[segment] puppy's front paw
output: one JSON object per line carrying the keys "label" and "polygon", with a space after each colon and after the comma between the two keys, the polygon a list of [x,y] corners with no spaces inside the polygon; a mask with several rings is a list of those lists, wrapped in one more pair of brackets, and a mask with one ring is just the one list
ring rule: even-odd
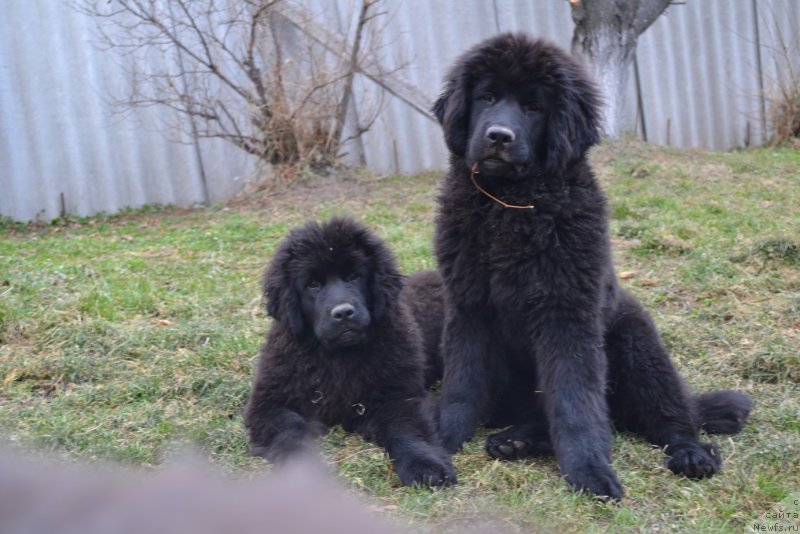
{"label": "puppy's front paw", "polygon": [[416,485],[435,487],[448,486],[457,483],[457,478],[456,473],[449,459],[439,457],[432,455],[425,455],[402,460],[395,463],[395,470],[398,476],[404,484],[409,486]]}
{"label": "puppy's front paw", "polygon": [[722,456],[717,446],[713,443],[686,443],[669,447],[665,450],[669,457],[667,461],[667,466],[673,473],[685,476],[692,479],[710,478],[721,468]]}
{"label": "puppy's front paw", "polygon": [[598,463],[594,464],[587,464],[580,467],[570,469],[564,471],[564,477],[572,488],[576,491],[581,492],[587,492],[593,494],[599,499],[605,501],[611,500],[616,501],[621,500],[623,493],[623,489],[614,472],[609,465]]}

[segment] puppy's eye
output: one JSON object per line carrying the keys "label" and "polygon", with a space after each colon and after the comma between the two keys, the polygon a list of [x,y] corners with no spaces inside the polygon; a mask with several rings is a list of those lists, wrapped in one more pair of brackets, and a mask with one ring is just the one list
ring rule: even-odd
{"label": "puppy's eye", "polygon": [[537,101],[529,101],[524,103],[523,103],[522,107],[524,111],[529,112],[536,112],[541,111],[541,109]]}
{"label": "puppy's eye", "polygon": [[346,281],[351,282],[355,281],[361,278],[360,274],[355,272],[353,272],[345,276]]}
{"label": "puppy's eye", "polygon": [[315,290],[316,289],[320,289],[321,285],[321,284],[318,280],[314,279],[312,279],[306,284],[306,288],[309,289]]}
{"label": "puppy's eye", "polygon": [[493,93],[489,92],[483,94],[480,98],[483,101],[489,104],[494,104],[496,101],[496,97]]}

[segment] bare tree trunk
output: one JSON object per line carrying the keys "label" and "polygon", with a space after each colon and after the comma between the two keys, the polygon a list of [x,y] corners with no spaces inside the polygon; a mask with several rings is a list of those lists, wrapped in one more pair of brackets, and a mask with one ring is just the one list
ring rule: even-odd
{"label": "bare tree trunk", "polygon": [[368,0],[363,0],[358,20],[353,44],[351,48],[351,54],[348,67],[348,74],[345,79],[344,88],[338,109],[336,122],[333,133],[334,142],[338,145],[341,141],[342,134],[348,111],[348,107],[352,94],[353,79],[355,75],[358,64],[358,57],[360,50],[363,32],[365,25],[368,20],[367,15],[370,8],[375,2]]}
{"label": "bare tree trunk", "polygon": [[569,0],[572,8],[572,17],[575,23],[572,45],[573,54],[581,58],[599,84],[605,100],[604,115],[604,132],[606,136],[614,138],[621,134],[624,108],[627,97],[628,78],[635,53],[638,36],[647,29],[666,8],[671,0]]}

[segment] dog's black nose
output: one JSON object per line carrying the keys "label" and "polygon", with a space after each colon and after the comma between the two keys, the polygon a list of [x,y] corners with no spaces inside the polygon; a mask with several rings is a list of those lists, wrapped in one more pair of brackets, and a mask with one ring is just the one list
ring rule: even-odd
{"label": "dog's black nose", "polygon": [[355,310],[354,306],[348,303],[336,305],[331,311],[331,317],[337,321],[341,321],[352,318],[355,314]]}
{"label": "dog's black nose", "polygon": [[487,139],[496,144],[507,144],[513,142],[515,139],[515,134],[507,127],[496,125],[494,125],[487,128],[486,135]]}

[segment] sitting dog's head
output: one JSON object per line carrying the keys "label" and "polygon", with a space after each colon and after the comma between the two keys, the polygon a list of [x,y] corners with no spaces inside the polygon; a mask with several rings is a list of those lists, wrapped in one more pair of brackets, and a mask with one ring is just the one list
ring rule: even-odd
{"label": "sitting dog's head", "polygon": [[434,105],[433,112],[443,127],[448,148],[455,155],[463,158],[469,167],[477,163],[482,174],[513,179],[540,172],[557,173],[570,162],[583,156],[590,146],[598,142],[599,102],[598,92],[577,60],[554,45],[519,34],[502,34],[478,44],[461,56],[446,77],[444,91]]}
{"label": "sitting dog's head", "polygon": [[313,335],[325,348],[333,349],[361,344],[367,340],[370,326],[383,320],[391,302],[395,301],[401,286],[401,277],[392,254],[384,243],[364,226],[348,218],[334,218],[321,225],[312,222],[291,231],[289,235],[279,246],[265,274],[263,281],[268,313],[278,321],[284,323],[296,337]]}

